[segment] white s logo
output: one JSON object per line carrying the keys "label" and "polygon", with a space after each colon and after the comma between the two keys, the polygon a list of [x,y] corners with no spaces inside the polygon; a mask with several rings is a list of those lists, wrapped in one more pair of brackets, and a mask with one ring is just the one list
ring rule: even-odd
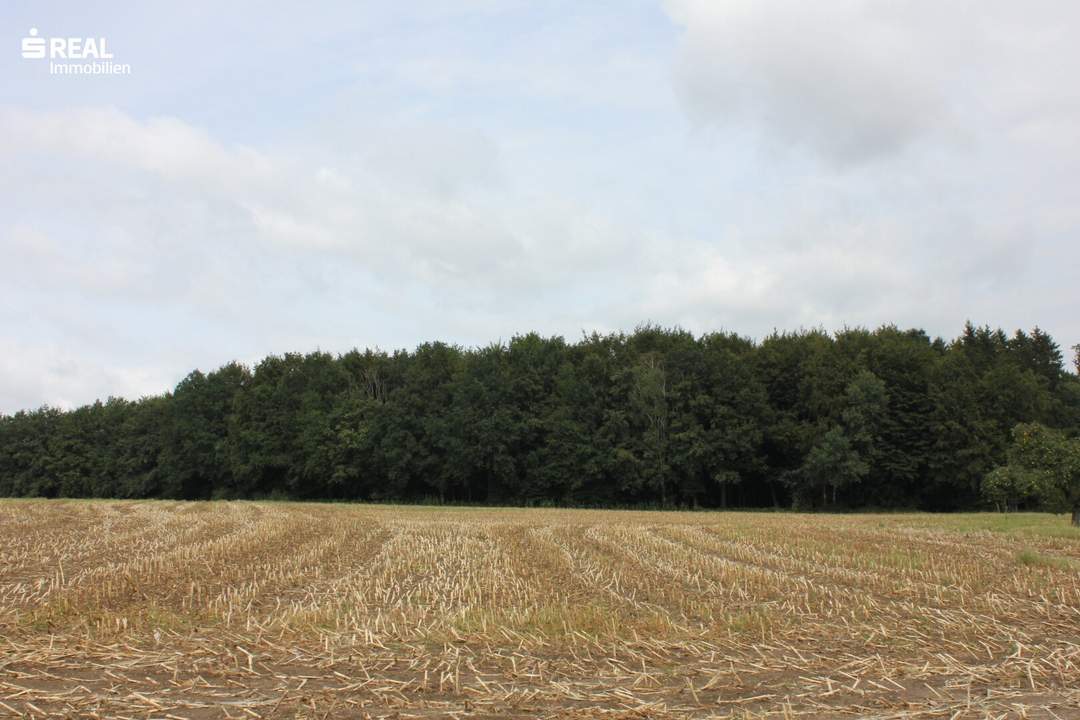
{"label": "white s logo", "polygon": [[36,28],[30,28],[29,33],[29,37],[22,38],[22,57],[28,59],[40,59],[45,57],[46,43],[45,39],[37,37],[38,31]]}

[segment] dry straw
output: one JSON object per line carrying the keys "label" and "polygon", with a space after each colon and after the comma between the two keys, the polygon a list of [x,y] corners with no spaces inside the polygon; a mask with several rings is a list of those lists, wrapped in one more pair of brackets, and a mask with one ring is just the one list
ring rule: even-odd
{"label": "dry straw", "polygon": [[923,516],[842,516],[404,508],[301,504],[17,501],[0,504],[0,716],[132,718],[445,717],[714,718],[1055,718],[1080,717],[1080,539],[1051,516],[1034,520],[1030,534],[987,532],[988,519],[945,520]]}

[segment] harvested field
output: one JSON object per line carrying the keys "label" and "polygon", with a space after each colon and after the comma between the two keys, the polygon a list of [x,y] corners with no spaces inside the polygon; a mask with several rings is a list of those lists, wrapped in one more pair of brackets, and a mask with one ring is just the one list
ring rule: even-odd
{"label": "harvested field", "polygon": [[0,512],[0,715],[155,718],[535,717],[674,718],[688,717],[1080,718],[1080,534],[1059,515],[821,515],[427,508],[234,502],[3,501]]}

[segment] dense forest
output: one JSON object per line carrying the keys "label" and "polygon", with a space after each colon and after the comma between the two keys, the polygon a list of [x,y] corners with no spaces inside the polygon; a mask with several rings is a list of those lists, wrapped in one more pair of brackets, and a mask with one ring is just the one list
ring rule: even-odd
{"label": "dense forest", "polygon": [[774,334],[759,342],[732,334],[702,335],[647,325],[630,334],[586,335],[576,343],[530,334],[474,350],[435,342],[407,351],[269,356],[252,368],[233,362],[212,372],[193,371],[170,393],[134,401],[114,398],[68,411],[47,407],[0,417],[0,495],[159,498],[248,498],[349,499],[523,504],[966,509],[988,507],[982,481],[1006,461],[1014,429],[1023,422],[1071,438],[1080,430],[1080,380],[1065,368],[1060,347],[1040,329],[1012,334],[968,324],[952,342],[893,327]]}

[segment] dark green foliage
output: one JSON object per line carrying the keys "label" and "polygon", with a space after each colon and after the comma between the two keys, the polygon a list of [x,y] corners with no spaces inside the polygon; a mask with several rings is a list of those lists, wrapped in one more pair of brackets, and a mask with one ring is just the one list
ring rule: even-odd
{"label": "dark green foliage", "polygon": [[1047,428],[1037,423],[1017,424],[1012,433],[1013,443],[1009,451],[1009,467],[1012,474],[1029,476],[1032,489],[1050,509],[1071,513],[1073,525],[1080,525],[1080,438],[1070,437],[1060,430]]}
{"label": "dark green foliage", "polygon": [[195,499],[239,494],[230,468],[228,445],[239,440],[234,432],[230,437],[229,429],[235,401],[240,398],[240,390],[251,380],[248,370],[235,362],[205,375],[197,369],[180,382],[171,397],[167,398],[162,431],[162,449],[160,461],[161,488],[156,496]]}
{"label": "dark green foliage", "polygon": [[986,475],[982,482],[982,492],[987,501],[992,503],[998,509],[1004,511],[1016,511],[1022,506],[1036,499],[1039,493],[1039,478],[1037,473],[1016,465],[1005,465],[996,468]]}
{"label": "dark green foliage", "polygon": [[[586,335],[576,343],[530,334],[476,350],[429,342],[410,352],[353,351],[339,357],[320,352],[269,357],[250,369],[234,362],[208,374],[195,370],[168,395],[131,402],[114,398],[66,412],[49,407],[0,417],[0,495],[212,498],[278,497],[531,504],[848,507],[915,507],[937,510],[1019,505],[1071,509],[1076,498],[1073,437],[1080,431],[1080,381],[1064,368],[1061,350],[1044,331],[1005,333],[969,324],[953,343],[892,327],[773,334],[759,343],[728,333],[701,336],[646,324],[629,334]],[[1009,470],[990,472],[1012,458]]]}

